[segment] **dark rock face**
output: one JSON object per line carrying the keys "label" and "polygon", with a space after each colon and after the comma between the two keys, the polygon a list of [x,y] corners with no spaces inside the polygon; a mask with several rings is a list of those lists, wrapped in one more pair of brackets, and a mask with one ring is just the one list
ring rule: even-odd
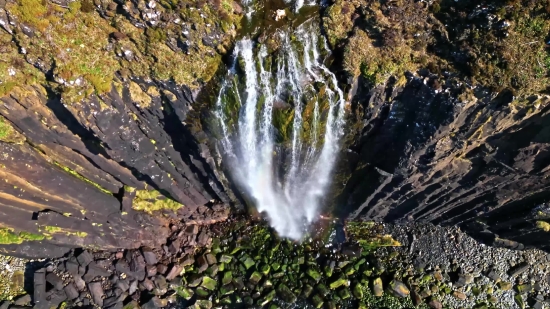
{"label": "dark rock face", "polygon": [[351,175],[339,197],[340,205],[345,204],[339,211],[350,219],[362,218],[394,222],[417,221],[448,225],[460,224],[475,236],[491,244],[521,249],[523,245],[548,247],[546,232],[536,226],[536,221],[547,218],[548,180],[549,105],[548,97],[533,97],[527,106],[518,104],[509,90],[496,95],[478,88],[468,99],[455,99],[458,89],[449,78],[441,91],[437,91],[427,85],[435,76],[420,77],[409,75],[405,87],[394,87],[390,81],[386,88],[360,89],[354,101],[353,108],[361,123],[356,140],[346,158],[352,164]]}
{"label": "dark rock face", "polygon": [[[98,248],[136,248],[144,245],[156,248],[165,242],[169,234],[167,219],[132,209],[133,190],[124,190],[123,186],[137,189],[154,188],[184,205],[177,211],[163,211],[170,217],[192,223],[215,222],[227,218],[229,211],[227,206],[214,204],[229,201],[213,172],[213,166],[207,162],[208,150],[199,144],[184,123],[192,101],[191,92],[187,89],[167,83],[121,80],[122,86],[99,98],[92,96],[89,100],[71,104],[63,104],[58,96],[47,92],[44,88],[27,86],[16,88],[7,96],[0,98],[0,112],[15,130],[25,135],[24,142],[16,143],[0,141],[2,172],[0,207],[7,212],[5,226],[43,236],[42,242],[27,242],[0,246],[0,252],[30,257],[61,256],[72,247],[91,246]],[[54,244],[64,244],[62,249]]]}

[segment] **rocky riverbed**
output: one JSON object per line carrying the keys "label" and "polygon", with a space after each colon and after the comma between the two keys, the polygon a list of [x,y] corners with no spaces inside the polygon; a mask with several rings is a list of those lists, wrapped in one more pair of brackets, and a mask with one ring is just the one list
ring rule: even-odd
{"label": "rocky riverbed", "polygon": [[[537,250],[516,251],[511,249],[490,247],[476,241],[456,228],[446,228],[429,225],[392,226],[367,222],[352,222],[343,226],[332,223],[319,226],[317,233],[302,243],[279,239],[264,223],[240,220],[208,226],[191,225],[181,229],[175,228],[166,246],[156,249],[143,247],[137,250],[122,250],[114,252],[93,252],[85,250],[75,250],[63,258],[42,262],[33,262],[11,258],[2,264],[2,270],[17,268],[9,265],[27,265],[27,292],[4,301],[0,308],[22,308],[33,305],[37,308],[213,308],[491,308],[547,308],[550,301],[550,264],[547,253]],[[348,239],[342,243],[337,235],[345,231]],[[9,273],[3,280],[10,281]]]}

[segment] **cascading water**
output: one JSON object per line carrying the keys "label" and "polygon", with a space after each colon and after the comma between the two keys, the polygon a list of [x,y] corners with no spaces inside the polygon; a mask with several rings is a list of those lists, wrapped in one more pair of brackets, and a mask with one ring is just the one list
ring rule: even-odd
{"label": "cascading water", "polygon": [[[324,66],[319,45],[323,52],[329,52],[326,43],[314,23],[309,22],[298,27],[294,33],[279,30],[280,47],[273,54],[269,54],[265,45],[258,46],[251,40],[245,38],[238,42],[234,51],[234,63],[221,87],[216,103],[215,115],[218,120],[222,137],[221,144],[231,173],[254,203],[259,212],[265,212],[271,224],[281,236],[300,240],[310,223],[318,218],[322,199],[330,182],[330,175],[334,165],[339,147],[339,140],[343,133],[344,97],[342,90],[338,87],[335,75]],[[238,77],[238,67],[244,74],[243,78]],[[238,122],[234,123],[236,111],[238,109]]]}

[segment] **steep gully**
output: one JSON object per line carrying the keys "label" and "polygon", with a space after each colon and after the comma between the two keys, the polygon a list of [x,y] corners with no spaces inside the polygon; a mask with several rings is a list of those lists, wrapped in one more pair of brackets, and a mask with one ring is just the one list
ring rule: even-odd
{"label": "steep gully", "polygon": [[[164,82],[134,79],[118,76],[122,91],[115,88],[101,99],[106,109],[93,97],[87,102],[63,104],[58,96],[41,87],[19,87],[3,98],[0,112],[25,139],[24,143],[2,142],[3,179],[1,200],[5,227],[40,234],[40,226],[56,226],[75,233],[54,233],[43,241],[1,246],[4,253],[32,256],[54,256],[62,254],[71,247],[92,246],[99,249],[134,248],[144,245],[157,246],[166,240],[171,222],[209,222],[227,218],[231,193],[229,186],[222,187],[217,158],[213,158],[208,147],[196,141],[204,139],[204,132],[191,133],[184,125],[194,97],[187,88]],[[361,126],[357,133],[347,129],[346,134],[357,134],[357,138],[343,154],[337,168],[338,175],[350,176],[335,198],[335,212],[343,217],[393,221],[424,221],[447,225],[460,224],[475,236],[494,245],[547,247],[545,232],[536,227],[536,222],[546,220],[547,178],[547,98],[532,98],[537,106],[535,112],[527,113],[527,107],[512,107],[513,96],[505,91],[495,97],[482,90],[467,101],[460,101],[452,95],[453,85],[444,85],[448,91],[434,91],[427,83],[437,77],[427,71],[415,76],[409,74],[405,86],[396,86],[390,81],[387,85],[371,89],[359,78],[359,88],[351,104]],[[153,217],[131,209],[133,193],[123,190],[124,186],[144,189],[146,184],[166,193],[186,206],[175,213],[165,212],[168,217]],[[316,62],[317,69],[309,75],[323,74],[334,94],[331,102],[337,102],[340,95],[330,72],[323,70],[322,62]],[[67,174],[59,165],[68,167],[112,194],[106,194],[95,186]],[[327,119],[325,135],[339,130]],[[235,52],[251,52],[242,40]],[[282,233],[295,238],[299,235],[295,229],[286,231]],[[220,93],[231,87],[224,83]],[[242,173],[249,173],[254,170],[249,167]],[[292,154],[288,158],[292,171]],[[331,165],[323,165],[329,172]],[[159,91],[147,92],[152,87]]]}

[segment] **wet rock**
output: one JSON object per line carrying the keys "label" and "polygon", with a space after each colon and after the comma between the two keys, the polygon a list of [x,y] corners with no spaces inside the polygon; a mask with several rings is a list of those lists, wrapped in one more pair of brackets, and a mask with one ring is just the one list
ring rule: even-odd
{"label": "wet rock", "polygon": [[77,256],[77,260],[80,266],[86,267],[89,264],[93,261],[93,255],[87,251],[85,250],[84,250]]}
{"label": "wet rock", "polygon": [[102,285],[101,287],[101,282],[92,282],[88,284],[88,289],[90,293],[95,304],[101,307],[103,306],[103,302],[104,292]]}
{"label": "wet rock", "polygon": [[57,275],[53,273],[48,273],[45,278],[47,282],[51,284],[54,288],[54,289],[59,290],[63,289],[63,283],[62,279],[57,276]]}
{"label": "wet rock", "polygon": [[359,244],[355,243],[347,243],[343,245],[342,246],[341,251],[343,255],[345,255],[349,257],[356,258],[360,257],[362,252],[362,248]]}
{"label": "wet rock", "polygon": [[193,296],[194,295],[194,291],[192,289],[186,288],[179,288],[181,289],[177,289],[177,294],[186,300],[190,300]]}
{"label": "wet rock", "polygon": [[203,255],[196,259],[196,261],[198,268],[198,272],[201,273],[202,273],[208,269],[209,264],[205,256]]}
{"label": "wet rock", "polygon": [[222,285],[230,284],[233,278],[232,273],[231,271],[228,271],[224,273],[222,279]]}
{"label": "wet rock", "polygon": [[277,288],[277,295],[284,301],[288,303],[295,303],[297,299],[296,295],[288,288],[288,286],[284,284],[280,284]]}
{"label": "wet rock", "polygon": [[275,290],[272,290],[258,302],[260,306],[265,306],[271,302],[274,298],[276,294]]}
{"label": "wet rock", "polygon": [[167,300],[163,299],[159,299],[158,297],[154,297],[142,306],[140,307],[143,309],[156,309],[161,308],[167,306],[168,303]]}
{"label": "wet rock", "polygon": [[213,305],[211,301],[209,300],[197,300],[196,305],[201,309],[211,309]]}
{"label": "wet rock", "polygon": [[249,279],[249,283],[250,281],[253,285],[257,285],[261,279],[262,278],[262,274],[256,271],[252,273]]}
{"label": "wet rock", "polygon": [[215,264],[217,263],[217,259],[216,258],[213,254],[210,253],[206,255],[206,259],[208,264],[211,265]]}
{"label": "wet rock", "polygon": [[309,268],[306,270],[306,274],[310,277],[317,282],[319,282],[321,278],[322,278],[320,273],[317,271],[311,268]]}
{"label": "wet rock", "polygon": [[219,259],[220,262],[223,263],[230,263],[232,261],[232,257],[228,255],[224,255],[222,254]]}
{"label": "wet rock", "polygon": [[319,295],[314,295],[311,300],[312,303],[314,307],[319,309],[320,308],[324,305],[323,297]]}
{"label": "wet rock", "polygon": [[355,284],[353,287],[352,292],[353,296],[357,298],[358,299],[362,299],[364,294],[362,289],[364,288],[359,284]]}
{"label": "wet rock", "polygon": [[156,254],[155,253],[151,248],[145,247],[141,249],[143,257],[145,261],[148,265],[155,265],[158,263]]}
{"label": "wet rock", "polygon": [[410,292],[406,285],[402,282],[394,279],[390,283],[388,287],[388,290],[394,295],[401,298],[404,298],[409,296]]}
{"label": "wet rock", "polygon": [[205,276],[206,277],[203,277],[201,286],[211,291],[213,291],[216,289],[217,283],[215,280],[209,277]]}
{"label": "wet rock", "polygon": [[349,283],[348,279],[343,276],[340,277],[333,281],[329,284],[329,288],[333,290],[338,288],[342,286],[348,286],[349,284]]}

